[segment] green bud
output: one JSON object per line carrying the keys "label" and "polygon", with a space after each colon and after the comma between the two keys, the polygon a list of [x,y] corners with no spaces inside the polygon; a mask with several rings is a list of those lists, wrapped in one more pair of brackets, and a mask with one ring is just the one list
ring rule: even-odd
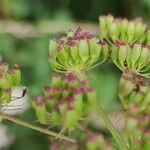
{"label": "green bud", "polygon": [[121,20],[119,21],[120,25],[120,32],[123,40],[125,37],[126,33],[128,24],[128,20],[126,19]]}
{"label": "green bud", "polygon": [[56,73],[53,75],[52,82],[52,86],[57,87],[58,86],[62,86],[63,84],[62,80],[62,76]]}
{"label": "green bud", "polygon": [[42,96],[38,96],[40,97],[33,97],[32,100],[32,105],[33,107],[36,111],[36,115],[39,122],[43,124],[47,124],[47,114],[45,102],[45,98]]}
{"label": "green bud", "polygon": [[65,123],[68,128],[71,129],[73,129],[77,126],[78,118],[79,120],[76,110],[72,109],[70,109],[67,111]]}
{"label": "green bud", "polygon": [[135,29],[135,35],[136,39],[142,38],[139,36],[142,36],[146,30],[146,25],[144,24],[140,21],[139,20],[136,24]]}
{"label": "green bud", "polygon": [[103,136],[93,133],[89,133],[89,135],[87,135],[87,137],[86,150],[93,150],[104,149],[105,146],[106,148],[105,142]]}
{"label": "green bud", "polygon": [[110,34],[113,41],[117,40],[118,36],[118,31],[117,24],[114,22],[110,25],[109,30],[109,34]]}
{"label": "green bud", "polygon": [[107,20],[105,16],[101,16],[99,17],[100,27],[100,36],[102,40],[106,38],[108,33],[107,28]]}
{"label": "green bud", "polygon": [[120,44],[118,52],[118,58],[120,65],[121,63],[122,68],[124,68],[124,63],[126,60],[127,55],[129,47],[127,44]]}
{"label": "green bud", "polygon": [[75,110],[76,110],[78,115],[81,116],[83,111],[83,94],[81,93],[76,94],[74,96],[74,100],[72,105]]}
{"label": "green bud", "polygon": [[[78,64],[79,62],[78,58],[81,57],[79,55],[78,46],[76,45],[74,46],[70,46],[70,52],[72,59],[73,57],[74,62]],[[77,60],[78,60],[78,61],[77,62]]]}
{"label": "green bud", "polygon": [[149,45],[150,45],[150,28],[147,32],[146,37],[146,44]]}
{"label": "green bud", "polygon": [[132,41],[133,40],[135,35],[134,36],[135,32],[135,23],[132,21],[131,20],[128,24],[127,29],[127,37],[129,41]]}
{"label": "green bud", "polygon": [[59,112],[60,110],[61,116],[65,117],[63,116],[66,114],[68,105],[65,99],[61,99],[60,101],[59,99],[59,104],[58,108],[59,106]]}
{"label": "green bud", "polygon": [[20,69],[18,65],[14,65],[14,67],[9,69],[8,65],[2,64],[1,63],[0,69],[1,67],[0,72],[0,86],[2,89],[11,88],[11,87],[19,85],[21,78],[21,74]]}
{"label": "green bud", "polygon": [[109,46],[105,41],[101,41],[101,51],[100,60],[103,62],[108,58],[109,54]]}
{"label": "green bud", "polygon": [[118,61],[118,57],[119,47],[117,45],[113,45],[112,47],[111,54],[111,58],[115,65],[118,66],[119,65]]}
{"label": "green bud", "polygon": [[132,49],[131,50],[131,57],[130,55],[131,59],[131,69],[132,67],[135,71],[137,67],[134,67],[137,65],[137,61],[138,61],[141,54],[142,49],[141,44],[140,44],[136,43],[138,44],[134,44]]}
{"label": "green bud", "polygon": [[139,70],[141,66],[141,68],[142,68],[146,66],[148,63],[149,65],[149,56],[150,52],[148,47],[142,47],[141,54],[138,62],[139,64]]}
{"label": "green bud", "polygon": [[88,60],[90,56],[90,52],[89,47],[87,40],[81,40],[78,45],[78,49],[80,58],[81,60],[80,59],[81,65],[82,66],[84,66]]}
{"label": "green bud", "polygon": [[99,59],[99,57],[101,54],[101,45],[96,43],[98,43],[98,40],[96,38],[92,38],[94,39],[88,40],[90,48],[90,54],[92,54],[90,59],[89,62],[92,63]]}
{"label": "green bud", "polygon": [[146,94],[146,95],[143,100],[141,105],[145,107],[144,108],[148,105],[150,104],[150,89],[149,89]]}
{"label": "green bud", "polygon": [[21,80],[21,76],[20,67],[16,64],[15,66],[14,64],[13,70],[14,68],[14,72],[12,76],[13,86],[18,86]]}
{"label": "green bud", "polygon": [[46,117],[47,113],[44,105],[42,106],[37,106],[36,109],[36,113],[38,120],[41,124],[47,124],[47,120]]}
{"label": "green bud", "polygon": [[11,89],[9,88],[5,89],[3,89],[2,92],[2,98],[1,99],[6,103],[11,101]]}
{"label": "green bud", "polygon": [[52,111],[51,114],[51,121],[53,125],[60,125],[60,123],[62,123],[61,115],[56,111]]}
{"label": "green bud", "polygon": [[143,96],[140,92],[132,91],[131,95],[130,93],[129,101],[132,102],[136,102],[140,103],[142,101],[143,97]]}
{"label": "green bud", "polygon": [[50,56],[52,56],[55,60],[57,55],[57,51],[56,48],[57,50],[57,45],[58,45],[56,41],[57,40],[50,40],[49,47],[49,52]]}
{"label": "green bud", "polygon": [[9,88],[11,86],[9,82],[1,70],[0,71],[0,88],[5,89],[5,88]]}

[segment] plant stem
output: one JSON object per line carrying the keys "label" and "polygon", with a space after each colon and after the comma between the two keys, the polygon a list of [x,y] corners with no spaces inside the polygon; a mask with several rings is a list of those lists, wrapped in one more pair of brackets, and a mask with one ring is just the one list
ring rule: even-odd
{"label": "plant stem", "polygon": [[58,138],[71,142],[75,143],[76,141],[75,139],[62,135],[46,129],[40,127],[32,124],[28,122],[24,121],[21,120],[13,116],[11,116],[2,112],[0,112],[0,118],[2,118],[8,120],[17,124],[20,125],[27,127],[40,132],[48,135],[53,136],[57,138]]}
{"label": "plant stem", "polygon": [[128,149],[127,145],[122,136],[121,136],[113,125],[109,118],[108,117],[105,113],[101,106],[97,103],[97,102],[96,100],[96,105],[97,109],[104,121],[108,129],[111,133],[116,141],[120,149],[121,150],[127,150]]}

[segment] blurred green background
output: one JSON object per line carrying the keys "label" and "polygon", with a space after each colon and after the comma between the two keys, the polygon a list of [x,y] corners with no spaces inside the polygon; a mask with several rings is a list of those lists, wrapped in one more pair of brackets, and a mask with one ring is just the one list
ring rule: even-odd
{"label": "blurred green background", "polygon": [[[150,0],[0,0],[0,54],[4,60],[8,61],[11,64],[17,63],[21,65],[22,75],[22,85],[28,86],[30,95],[40,94],[43,86],[50,83],[51,77],[51,71],[48,62],[48,51],[49,39],[55,36],[62,35],[67,29],[71,27],[75,28],[79,25],[92,32],[98,35],[98,17],[102,14],[112,14],[119,17],[126,17],[130,19],[137,17],[142,17],[145,22],[149,23],[150,11]],[[109,61],[103,65],[93,70],[88,76],[91,80],[93,85],[97,90],[97,92],[101,105],[108,110],[109,110],[118,103],[117,98],[117,84],[119,79],[120,73],[114,65]],[[37,132],[7,122],[8,126],[10,126],[10,130],[16,135],[16,139],[9,149],[12,150],[44,150],[48,149],[48,141],[47,137]],[[33,110],[31,108],[21,115],[21,117],[27,120],[36,120]]]}

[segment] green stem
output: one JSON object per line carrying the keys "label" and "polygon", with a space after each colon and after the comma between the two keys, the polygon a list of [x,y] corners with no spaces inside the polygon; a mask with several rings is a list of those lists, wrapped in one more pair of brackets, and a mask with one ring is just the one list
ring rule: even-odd
{"label": "green stem", "polygon": [[122,136],[121,136],[113,125],[112,123],[105,113],[100,105],[96,102],[96,106],[98,111],[103,119],[108,129],[111,133],[116,141],[120,149],[121,150],[127,150],[128,149],[127,145]]}
{"label": "green stem", "polygon": [[51,131],[40,127],[38,126],[36,126],[28,122],[23,121],[13,116],[11,116],[2,112],[0,112],[0,118],[2,118],[8,120],[17,124],[20,125],[27,127],[40,132],[48,135],[53,136],[57,138],[58,138],[71,142],[75,143],[76,141],[75,139],[62,135]]}

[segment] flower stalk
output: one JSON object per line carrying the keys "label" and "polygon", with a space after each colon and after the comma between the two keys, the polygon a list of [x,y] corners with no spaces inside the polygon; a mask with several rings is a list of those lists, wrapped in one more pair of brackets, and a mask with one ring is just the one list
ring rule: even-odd
{"label": "flower stalk", "polygon": [[96,102],[98,101],[95,101],[97,109],[98,112],[103,119],[108,129],[111,133],[116,141],[120,149],[121,150],[127,150],[128,149],[127,144],[123,138],[118,132],[108,117],[105,113],[101,106]]}
{"label": "flower stalk", "polygon": [[40,127],[32,124],[28,122],[21,120],[13,116],[6,114],[2,112],[0,112],[0,118],[2,118],[15,123],[19,125],[26,126],[24,127],[30,128],[34,130],[38,131],[44,134],[46,134],[50,136],[52,136],[56,138],[57,138],[70,142],[75,143],[76,141],[75,139],[62,135],[58,133],[56,133],[54,132]]}

